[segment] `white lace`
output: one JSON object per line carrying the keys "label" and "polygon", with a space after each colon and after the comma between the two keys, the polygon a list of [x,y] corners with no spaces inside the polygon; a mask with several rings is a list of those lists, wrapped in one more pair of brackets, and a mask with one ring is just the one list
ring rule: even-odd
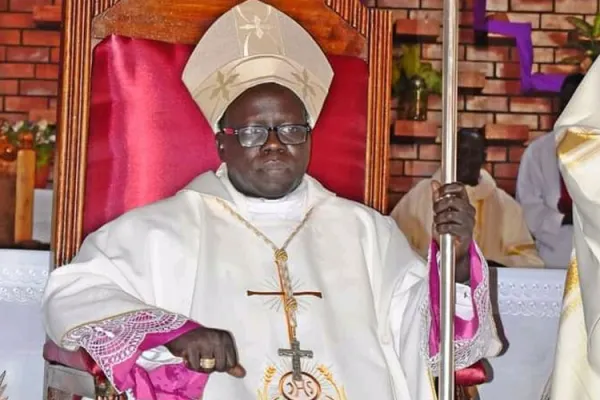
{"label": "white lace", "polygon": [[81,347],[85,349],[103,371],[108,379],[113,382],[113,368],[134,356],[147,334],[164,333],[169,332],[182,327],[189,320],[183,316],[158,309],[147,309],[126,314],[81,326],[71,330],[63,338],[62,343],[63,347],[72,348]]}
{"label": "white lace", "polygon": [[[455,370],[462,369],[470,366],[484,357],[488,344],[494,339],[495,333],[494,322],[492,314],[491,302],[489,294],[489,273],[487,268],[483,266],[482,270],[483,277],[482,281],[475,290],[473,298],[475,304],[475,308],[479,321],[479,327],[472,338],[466,339],[454,339]],[[439,376],[440,352],[430,357],[429,352],[429,344],[430,328],[432,321],[430,310],[430,300],[428,295],[426,300],[421,307],[421,315],[423,323],[421,325],[421,351],[426,360],[431,371],[434,376]],[[478,257],[484,263],[484,259],[479,249],[475,246]],[[432,253],[430,248],[428,259],[428,265],[431,265]]]}

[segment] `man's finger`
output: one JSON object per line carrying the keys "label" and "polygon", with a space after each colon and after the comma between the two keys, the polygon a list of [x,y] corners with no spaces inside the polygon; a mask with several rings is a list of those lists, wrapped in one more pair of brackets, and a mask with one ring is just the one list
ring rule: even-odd
{"label": "man's finger", "polygon": [[460,183],[449,183],[451,184],[441,185],[438,190],[438,197],[443,198],[447,196],[455,196],[463,199],[468,201],[468,196],[466,191],[464,185]]}
{"label": "man's finger", "polygon": [[431,182],[432,196],[432,201],[434,204],[438,201],[439,197],[439,190],[441,186],[441,183],[435,180],[432,180]]}
{"label": "man's finger", "polygon": [[184,363],[188,368],[193,370],[198,371],[200,367],[199,362],[199,356],[197,351],[184,350],[181,354],[181,356],[184,360]]}
{"label": "man's finger", "polygon": [[454,223],[446,223],[442,224],[438,224],[436,227],[436,231],[438,235],[449,234],[456,238],[461,239],[465,238],[470,237],[469,233],[469,229],[465,226]]}
{"label": "man's finger", "polygon": [[246,376],[246,370],[239,364],[237,364],[237,365],[227,371],[227,373],[231,375],[232,376],[239,378],[242,378]]}
{"label": "man's finger", "polygon": [[228,370],[226,350],[226,348],[223,345],[215,347],[214,351],[215,359],[215,370],[219,372],[224,372]]}
{"label": "man's finger", "polygon": [[474,215],[463,211],[448,210],[440,213],[436,213],[433,218],[433,222],[437,225],[447,223],[453,223],[458,225],[462,225],[467,227],[474,226],[475,220]]}
{"label": "man's finger", "polygon": [[475,213],[475,210],[468,200],[463,199],[458,197],[454,195],[451,195],[440,199],[433,204],[433,209],[434,213],[441,213],[447,210],[460,211],[467,213]]}

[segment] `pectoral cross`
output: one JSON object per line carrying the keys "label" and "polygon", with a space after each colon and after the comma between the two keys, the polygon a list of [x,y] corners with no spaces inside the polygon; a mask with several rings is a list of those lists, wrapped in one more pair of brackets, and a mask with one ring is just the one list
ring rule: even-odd
{"label": "pectoral cross", "polygon": [[305,357],[308,358],[313,358],[313,352],[309,350],[300,350],[300,343],[296,340],[291,341],[291,349],[278,349],[278,355],[282,357],[292,357],[292,372],[293,380],[297,382],[302,382],[301,358]]}
{"label": "pectoral cross", "polygon": [[[268,292],[252,291],[248,290],[247,292],[247,296],[283,296],[284,294],[283,292],[271,291],[273,292]],[[321,298],[323,297],[321,292],[313,291],[303,291],[299,292],[294,292],[293,295],[296,296],[312,296],[316,297]]]}

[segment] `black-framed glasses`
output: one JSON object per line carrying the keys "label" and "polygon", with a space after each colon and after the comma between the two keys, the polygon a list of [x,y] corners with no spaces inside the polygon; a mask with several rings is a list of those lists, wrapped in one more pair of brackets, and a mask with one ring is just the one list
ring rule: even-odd
{"label": "black-framed glasses", "polygon": [[297,145],[305,143],[311,130],[310,126],[306,124],[285,124],[273,127],[259,126],[249,126],[236,129],[232,128],[223,128],[222,132],[229,135],[236,135],[241,146],[246,148],[253,147],[262,146],[267,142],[270,132],[274,131],[282,144],[289,145]]}

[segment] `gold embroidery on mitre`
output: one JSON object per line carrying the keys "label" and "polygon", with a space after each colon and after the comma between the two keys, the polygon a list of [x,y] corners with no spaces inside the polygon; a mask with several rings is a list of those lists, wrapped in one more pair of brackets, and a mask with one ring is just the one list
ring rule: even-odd
{"label": "gold embroidery on mitre", "polygon": [[270,365],[265,370],[263,377],[263,381],[262,388],[257,390],[258,400],[348,400],[344,387],[340,385],[336,382],[332,372],[328,368],[323,365],[319,365],[314,368],[303,368],[302,377],[302,382],[297,382],[293,380],[293,371],[282,372],[274,365]]}

